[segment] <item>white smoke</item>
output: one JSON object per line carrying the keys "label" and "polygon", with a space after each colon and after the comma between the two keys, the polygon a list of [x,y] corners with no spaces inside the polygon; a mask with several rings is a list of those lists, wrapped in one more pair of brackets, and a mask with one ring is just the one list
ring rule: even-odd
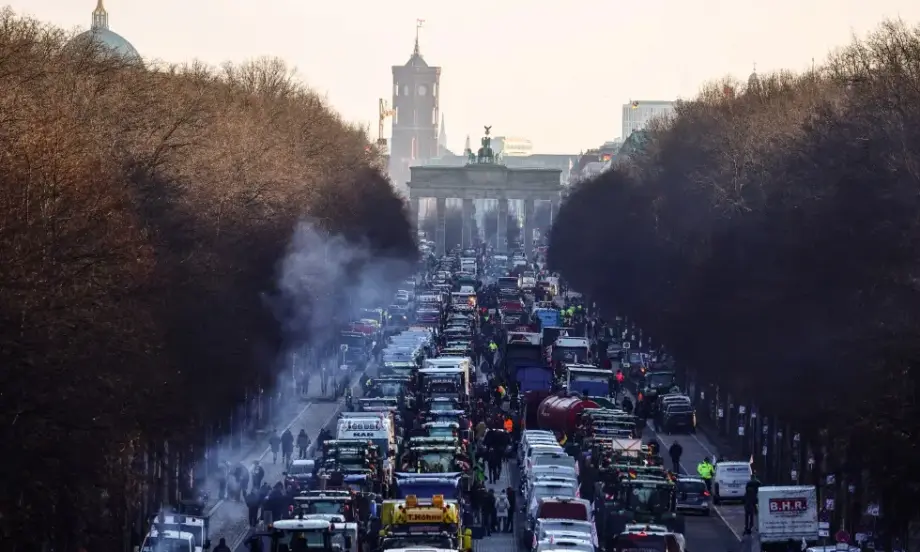
{"label": "white smoke", "polygon": [[306,344],[316,348],[322,348],[335,340],[341,323],[357,315],[362,308],[387,307],[401,280],[412,273],[413,267],[406,261],[376,256],[366,243],[354,243],[339,235],[329,235],[309,222],[302,222],[296,228],[280,268],[279,287],[283,329],[293,347],[298,348]]}

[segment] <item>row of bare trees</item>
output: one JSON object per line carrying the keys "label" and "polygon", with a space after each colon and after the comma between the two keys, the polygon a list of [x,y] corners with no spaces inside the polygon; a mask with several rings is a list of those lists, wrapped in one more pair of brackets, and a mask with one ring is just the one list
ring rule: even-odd
{"label": "row of bare trees", "polygon": [[811,442],[821,442],[830,472],[867,487],[862,505],[880,502],[883,519],[900,526],[918,514],[916,466],[920,466],[920,386],[920,66],[920,28],[890,20],[870,35],[832,54],[823,66],[807,74],[780,73],[762,76],[743,84],[727,80],[707,87],[696,100],[679,103],[673,119],[651,126],[645,148],[619,163],[614,169],[579,185],[567,199],[551,232],[549,262],[577,287],[593,296],[607,312],[626,314],[662,342],[705,383],[715,383],[736,398],[735,405],[756,403],[764,415],[775,416]]}
{"label": "row of bare trees", "polygon": [[405,208],[375,164],[377,160],[362,130],[345,123],[318,95],[302,87],[282,62],[266,59],[214,71],[200,66],[152,68],[114,56],[91,43],[67,44],[69,33],[5,11],[0,12],[0,386],[0,440],[6,448],[0,482],[0,539],[17,550],[52,543],[55,549],[121,550],[124,531],[149,481],[137,481],[139,453],[154,443],[168,443],[172,450],[199,446],[208,427],[233,409],[247,389],[273,381],[276,355],[285,336],[268,306],[279,263],[298,220],[311,219],[323,230],[362,243],[378,256],[413,259],[417,253]]}

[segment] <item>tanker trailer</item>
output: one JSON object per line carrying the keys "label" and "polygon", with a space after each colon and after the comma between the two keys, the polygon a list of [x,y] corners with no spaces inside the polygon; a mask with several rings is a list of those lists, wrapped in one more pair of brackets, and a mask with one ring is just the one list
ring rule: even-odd
{"label": "tanker trailer", "polygon": [[574,434],[577,427],[578,415],[586,408],[598,408],[598,404],[589,399],[585,399],[575,396],[550,396],[543,400],[538,409],[537,418],[540,429],[553,431],[568,436]]}

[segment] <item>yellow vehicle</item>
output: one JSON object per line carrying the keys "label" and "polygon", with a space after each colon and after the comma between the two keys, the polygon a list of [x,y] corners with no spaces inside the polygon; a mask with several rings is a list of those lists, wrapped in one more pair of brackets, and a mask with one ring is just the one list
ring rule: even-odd
{"label": "yellow vehicle", "polygon": [[[410,526],[430,526],[430,533],[437,534],[445,531],[454,543],[453,549],[468,551],[472,548],[471,538],[468,530],[464,531],[460,518],[458,505],[457,501],[445,500],[443,495],[434,495],[430,501],[420,500],[414,495],[409,495],[403,500],[388,500],[384,501],[381,513],[381,524],[386,528],[385,535],[402,533]],[[418,532],[412,532],[423,536],[427,531]]]}

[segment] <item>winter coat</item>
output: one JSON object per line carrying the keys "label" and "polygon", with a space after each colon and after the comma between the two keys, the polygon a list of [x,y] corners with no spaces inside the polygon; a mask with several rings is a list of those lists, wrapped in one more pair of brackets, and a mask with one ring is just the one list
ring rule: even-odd
{"label": "winter coat", "polygon": [[495,505],[496,509],[496,513],[498,517],[507,517],[510,509],[510,505],[507,496],[502,494],[497,497]]}

